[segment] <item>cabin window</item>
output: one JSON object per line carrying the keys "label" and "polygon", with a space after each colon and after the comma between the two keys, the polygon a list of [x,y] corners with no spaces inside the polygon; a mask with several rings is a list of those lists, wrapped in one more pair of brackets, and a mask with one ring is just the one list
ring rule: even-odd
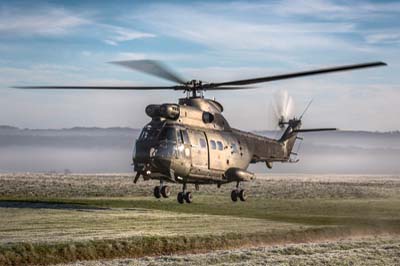
{"label": "cabin window", "polygon": [[213,140],[211,140],[210,143],[211,149],[215,150],[216,148],[216,142]]}
{"label": "cabin window", "polygon": [[201,148],[206,148],[207,145],[205,139],[201,138],[200,138],[199,142],[200,140],[200,144]]}
{"label": "cabin window", "polygon": [[231,144],[232,154],[234,153],[237,153],[238,151],[237,145],[234,143]]}
{"label": "cabin window", "polygon": [[223,145],[221,141],[217,141],[217,144],[218,150],[223,150]]}

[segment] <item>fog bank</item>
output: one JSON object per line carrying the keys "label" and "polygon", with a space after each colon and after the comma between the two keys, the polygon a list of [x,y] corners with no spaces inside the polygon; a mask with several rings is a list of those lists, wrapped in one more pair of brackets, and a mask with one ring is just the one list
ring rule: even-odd
{"label": "fog bank", "polygon": [[[54,130],[41,130],[21,129],[4,126],[0,126],[0,172],[63,172],[67,170],[73,172],[86,172],[90,173],[99,172],[132,172],[131,162],[133,145],[140,131],[139,129],[125,128],[78,128]],[[290,163],[276,163],[272,170],[267,169],[264,164],[251,165],[250,170],[265,173],[319,173],[324,174],[328,173],[349,174],[400,174],[400,132],[389,133],[346,131],[338,132],[318,132],[301,134],[304,139],[299,150],[296,144],[294,151],[299,153],[299,162],[294,164]],[[280,133],[266,131],[257,133],[270,136],[276,136]]]}

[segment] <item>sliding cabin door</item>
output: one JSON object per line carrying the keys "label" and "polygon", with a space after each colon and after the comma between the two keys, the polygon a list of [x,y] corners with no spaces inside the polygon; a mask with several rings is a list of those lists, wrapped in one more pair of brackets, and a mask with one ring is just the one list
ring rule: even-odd
{"label": "sliding cabin door", "polygon": [[202,131],[188,130],[190,142],[191,144],[192,166],[199,169],[204,170],[208,170],[209,166],[209,161],[208,148],[207,139],[205,133]]}

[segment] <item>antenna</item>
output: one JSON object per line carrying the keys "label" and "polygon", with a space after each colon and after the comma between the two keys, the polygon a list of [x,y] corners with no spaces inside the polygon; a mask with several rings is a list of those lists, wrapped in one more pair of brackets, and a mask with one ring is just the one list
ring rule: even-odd
{"label": "antenna", "polygon": [[305,109],[299,118],[300,121],[304,115],[305,114],[312,103],[313,101],[313,99],[311,99],[307,105]]}

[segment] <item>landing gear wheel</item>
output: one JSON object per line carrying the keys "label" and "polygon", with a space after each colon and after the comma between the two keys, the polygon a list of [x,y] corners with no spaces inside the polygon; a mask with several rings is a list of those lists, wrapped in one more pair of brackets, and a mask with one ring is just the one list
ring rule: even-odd
{"label": "landing gear wheel", "polygon": [[192,194],[191,192],[186,192],[185,197],[185,201],[188,203],[192,203],[193,199]]}
{"label": "landing gear wheel", "polygon": [[171,191],[169,186],[163,186],[161,189],[161,194],[164,198],[168,198],[171,194]]}
{"label": "landing gear wheel", "polygon": [[238,200],[238,190],[232,190],[231,195],[231,199],[234,203],[235,202]]}
{"label": "landing gear wheel", "polygon": [[184,202],[184,193],[183,192],[179,192],[177,196],[177,201],[181,204],[185,203]]}
{"label": "landing gear wheel", "polygon": [[239,196],[239,197],[241,201],[246,201],[247,197],[248,197],[246,192],[243,188],[241,191],[240,189]]}
{"label": "landing gear wheel", "polygon": [[153,191],[154,197],[158,199],[161,198],[161,193],[160,188],[159,186],[155,186]]}

